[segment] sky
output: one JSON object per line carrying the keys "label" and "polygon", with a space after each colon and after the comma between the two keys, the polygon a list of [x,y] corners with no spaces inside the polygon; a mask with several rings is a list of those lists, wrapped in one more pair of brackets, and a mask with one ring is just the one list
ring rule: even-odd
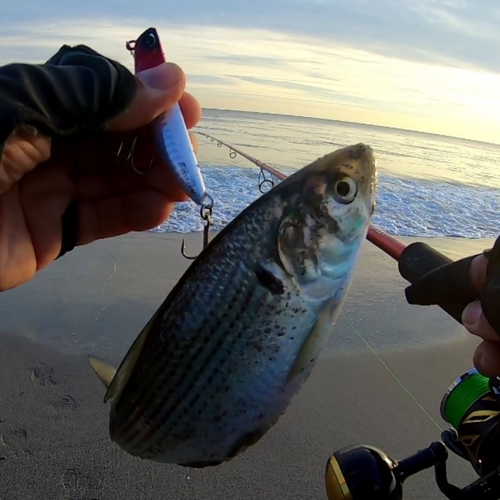
{"label": "sky", "polygon": [[24,0],[16,2],[2,2],[0,9],[0,64],[15,62],[40,63],[47,59],[63,44],[85,44],[133,69],[133,59],[124,47],[125,41],[136,38],[151,25],[158,30],[168,59],[180,65],[187,74],[187,89],[198,98],[203,107],[290,114],[388,126],[500,143],[500,2],[496,0],[230,0],[150,0],[146,2],[117,0],[69,2],[65,0]]}

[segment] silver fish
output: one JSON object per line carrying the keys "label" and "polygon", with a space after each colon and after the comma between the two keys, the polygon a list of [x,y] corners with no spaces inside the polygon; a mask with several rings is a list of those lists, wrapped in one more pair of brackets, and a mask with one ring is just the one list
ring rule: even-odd
{"label": "silver fish", "polygon": [[94,358],[89,360],[101,380],[108,388],[104,402],[111,400],[110,421],[110,438],[130,454],[155,461],[193,467],[217,465],[234,457],[259,440],[278,419],[308,376],[328,338],[347,291],[374,208],[376,181],[375,161],[370,146],[359,144],[326,155],[290,176],[245,209],[213,239],[185,273],[137,338],[118,370]]}

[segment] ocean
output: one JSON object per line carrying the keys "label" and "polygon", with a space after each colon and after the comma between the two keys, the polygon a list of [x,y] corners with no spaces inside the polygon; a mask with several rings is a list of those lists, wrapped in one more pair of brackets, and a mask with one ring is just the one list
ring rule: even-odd
{"label": "ocean", "polygon": [[[376,212],[372,224],[394,236],[434,237],[487,238],[497,237],[500,232],[499,220],[500,208],[500,145],[392,128],[358,124],[341,121],[248,112],[205,109],[201,121],[193,131],[206,133],[239,149],[288,175],[330,151],[361,141],[373,147],[377,158],[379,178]],[[239,155],[231,159],[227,147],[221,147],[198,133],[199,152],[198,157],[208,188],[216,199],[213,216],[214,230],[219,230],[229,223],[239,212],[260,196],[258,167]],[[198,208],[192,201],[177,204],[169,220],[152,231],[185,233],[203,230]]]}

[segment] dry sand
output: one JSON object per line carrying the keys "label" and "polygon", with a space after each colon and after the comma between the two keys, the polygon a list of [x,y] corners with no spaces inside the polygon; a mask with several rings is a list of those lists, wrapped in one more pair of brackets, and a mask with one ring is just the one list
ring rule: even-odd
{"label": "dry sand", "polygon": [[[328,456],[339,447],[362,442],[382,447],[396,458],[402,458],[438,439],[444,423],[439,416],[439,402],[448,385],[471,365],[472,350],[478,342],[437,308],[410,307],[404,301],[403,289],[406,284],[398,275],[395,263],[367,242],[346,306],[329,348],[319,361],[310,379],[280,421],[260,442],[232,462],[214,469],[196,470],[157,464],[130,457],[110,441],[107,432],[109,408],[101,402],[105,391],[86,361],[90,353],[119,362],[133,339],[189,264],[179,253],[181,235],[145,233],[105,241],[72,252],[37,276],[31,283],[0,295],[0,500],[8,500],[221,499],[319,500],[325,498],[323,471]],[[406,481],[406,499],[441,498],[430,470]],[[481,251],[492,241],[432,240],[432,244],[456,258]],[[450,479],[462,484],[475,478],[471,466],[458,458],[450,457]],[[187,235],[190,252],[198,250],[200,235]]]}

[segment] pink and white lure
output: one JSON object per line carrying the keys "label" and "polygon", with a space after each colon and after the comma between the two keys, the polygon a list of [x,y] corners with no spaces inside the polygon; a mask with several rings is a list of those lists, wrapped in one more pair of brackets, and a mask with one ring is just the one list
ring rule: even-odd
{"label": "pink and white lure", "polygon": [[[203,207],[211,207],[214,201],[212,196],[207,192],[204,181],[186,126],[179,104],[176,104],[167,112],[157,118],[154,125],[158,140],[157,143],[163,159],[171,169],[182,188],[193,202]],[[165,62],[165,57],[158,34],[155,28],[149,28],[134,41],[127,43],[127,49],[133,52],[136,74],[155,67]]]}

